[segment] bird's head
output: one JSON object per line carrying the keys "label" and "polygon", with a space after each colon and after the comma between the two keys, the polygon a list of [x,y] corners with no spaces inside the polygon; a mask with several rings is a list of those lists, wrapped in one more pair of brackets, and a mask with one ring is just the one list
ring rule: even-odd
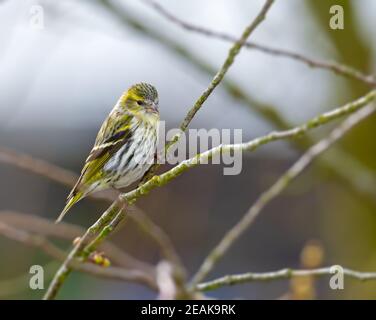
{"label": "bird's head", "polygon": [[123,109],[129,110],[135,113],[145,114],[150,115],[159,115],[159,107],[158,105],[159,101],[158,97],[158,93],[154,86],[146,83],[140,83],[134,85],[128,89],[121,99],[120,104]]}

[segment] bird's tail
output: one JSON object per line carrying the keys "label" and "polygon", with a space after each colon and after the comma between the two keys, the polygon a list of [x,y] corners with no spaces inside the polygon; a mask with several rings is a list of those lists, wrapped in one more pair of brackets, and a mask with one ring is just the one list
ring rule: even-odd
{"label": "bird's tail", "polygon": [[64,217],[67,213],[71,207],[84,197],[84,193],[82,191],[78,191],[76,192],[72,192],[68,197],[66,204],[64,208],[55,222],[55,223],[59,223]]}

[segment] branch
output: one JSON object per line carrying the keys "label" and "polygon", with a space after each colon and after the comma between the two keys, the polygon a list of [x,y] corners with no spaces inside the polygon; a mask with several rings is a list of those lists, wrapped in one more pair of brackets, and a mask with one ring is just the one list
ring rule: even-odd
{"label": "branch", "polygon": [[0,162],[14,166],[36,174],[40,175],[64,185],[71,187],[74,185],[77,180],[78,176],[73,172],[52,164],[48,162],[31,156],[26,154],[14,151],[10,149],[4,147],[0,147]]}
{"label": "branch", "polygon": [[111,233],[115,230],[122,220],[124,220],[126,216],[124,203],[120,202],[119,203],[119,204],[115,206],[113,212],[117,212],[114,218],[115,219],[110,220],[108,224],[106,224],[98,234],[90,243],[86,244],[85,248],[80,256],[85,259],[89,257],[90,254],[96,250],[109,235]]}
{"label": "branch", "polygon": [[[245,30],[239,40],[232,46],[224,63],[207,88],[189,111],[182,123],[180,128],[183,132],[187,128],[190,122],[206,100],[222,80],[226,73],[233,63],[235,58],[239,52],[247,38],[262,21],[274,1],[275,0],[266,0],[265,4],[260,12],[252,22]],[[129,203],[132,201],[124,201],[124,197],[119,197],[106,211],[92,227],[91,226],[70,253],[55,275],[44,298],[45,299],[52,299],[54,298],[70,272],[69,263],[76,257],[81,255],[84,249],[85,243],[86,240],[91,237],[114,218],[121,211],[122,203]],[[177,142],[180,136],[176,136],[173,140],[170,145]],[[104,236],[105,237],[112,231],[111,227]],[[155,181],[154,178],[148,181]]]}
{"label": "branch", "polygon": [[[78,178],[78,176],[73,172],[32,156],[3,147],[0,147],[0,162],[8,164],[31,172],[42,176],[69,187],[73,187]],[[173,263],[178,263],[180,259],[169,237],[163,229],[157,225],[138,207],[133,207],[129,209],[133,212],[130,216],[140,228],[147,235],[159,245],[162,253],[166,259]],[[104,200],[112,202],[117,198],[118,192],[113,190],[109,192],[101,192],[90,194],[89,197],[93,199]],[[59,227],[50,227],[57,231]],[[83,231],[78,234],[82,235]]]}
{"label": "branch", "polygon": [[259,13],[249,26],[244,30],[242,36],[238,39],[234,39],[234,43],[230,49],[227,57],[219,71],[216,74],[207,88],[197,100],[194,105],[189,111],[187,115],[181,124],[180,129],[184,132],[187,128],[189,124],[197,112],[202,106],[209,96],[219,84],[223,79],[225,75],[234,62],[235,59],[244,45],[248,38],[251,34],[266,17],[267,13],[274,2],[274,0],[267,0]]}
{"label": "branch", "polygon": [[[117,199],[102,215],[92,226],[88,228],[84,234],[75,245],[66,258],[63,263],[59,268],[51,282],[47,291],[45,294],[43,299],[47,300],[54,299],[62,285],[72,270],[70,265],[74,260],[82,255],[86,245],[94,236],[108,224],[109,224],[119,211],[119,208],[122,208],[121,202]],[[110,234],[112,230],[109,229],[107,234]]]}
{"label": "branch", "polygon": [[[181,260],[175,249],[170,237],[157,225],[150,219],[145,219],[145,213],[141,210],[137,210],[133,219],[135,220],[139,219],[142,220],[142,225],[140,222],[139,227],[143,229],[144,233],[154,240],[159,246],[161,250],[162,254],[168,261],[173,263],[173,265],[178,266],[182,266]],[[130,216],[132,216],[132,212],[130,210]]]}
{"label": "branch", "polygon": [[[250,49],[254,49],[271,55],[284,57],[299,61],[313,68],[325,69],[333,72],[338,75],[340,75],[360,81],[375,88],[376,86],[376,80],[374,75],[367,75],[352,67],[337,63],[338,62],[322,61],[304,56],[303,54],[297,53],[287,50],[274,48],[252,42],[247,42],[243,45]],[[216,31],[189,23],[177,17],[168,11],[160,4],[153,0],[141,0],[146,4],[169,21],[187,30],[206,36],[230,42],[236,41],[235,37],[226,33]]]}
{"label": "branch", "polygon": [[[223,257],[233,243],[247,230],[264,207],[282,192],[316,157],[326,150],[346,133],[354,126],[362,120],[369,116],[376,108],[374,104],[369,104],[349,117],[340,125],[331,132],[329,136],[320,141],[312,147],[297,160],[270,188],[260,195],[256,201],[238,223],[234,227],[229,230],[215,248],[209,254],[193,278],[192,283],[195,285],[202,281],[209,273],[217,262]],[[372,91],[368,97],[375,100],[376,91]],[[363,98],[357,101],[363,100],[363,103],[367,104],[371,101]]]}
{"label": "branch", "polygon": [[127,193],[120,196],[125,202],[134,203],[138,198],[147,194],[156,187],[162,186],[174,179],[184,172],[196,166],[202,162],[207,163],[207,161],[215,155],[225,152],[238,151],[253,151],[263,145],[274,141],[291,138],[298,137],[313,129],[328,123],[343,116],[351,114],[364,107],[374,100],[376,97],[376,90],[373,90],[364,96],[343,106],[315,117],[301,125],[291,129],[283,131],[276,131],[252,140],[246,143],[236,144],[220,145],[200,154],[198,154],[194,157],[184,161],[168,171],[158,176],[156,176],[137,188]]}
{"label": "branch", "polygon": [[[270,281],[282,279],[289,279],[295,277],[318,276],[338,274],[338,269],[334,269],[336,266],[331,267],[325,267],[316,269],[298,270],[287,268],[276,271],[261,273],[248,273],[232,275],[228,275],[208,282],[198,284],[195,289],[199,291],[208,291],[217,289],[227,285],[233,285],[256,281]],[[344,275],[362,281],[376,280],[376,272],[362,272],[353,270],[346,268],[342,268]]]}
{"label": "branch", "polygon": [[39,248],[48,255],[52,257],[57,260],[61,260],[64,259],[65,255],[63,251],[50,242],[45,238],[41,236],[35,235],[30,234],[22,230],[16,229],[0,221],[0,234],[12,240],[22,243],[26,245],[35,247]]}
{"label": "branch", "polygon": [[[128,270],[117,267],[109,267],[105,268],[92,264],[87,263],[83,264],[78,261],[71,261],[70,267],[77,271],[84,272],[96,276],[140,283],[146,285],[152,289],[157,291],[157,285],[153,274],[149,274],[143,271],[137,270]],[[39,235],[35,235],[12,227],[0,221],[0,234],[8,238],[26,245],[36,247],[40,249],[49,256],[59,261],[64,261],[66,253],[45,238]]]}
{"label": "branch", "polygon": [[[44,237],[52,237],[71,241],[81,235],[86,231],[83,228],[63,221],[62,223],[56,224],[44,218],[13,211],[0,211],[0,221],[8,225],[9,226],[19,230],[23,230],[29,233],[34,233]],[[101,245],[100,249],[103,250],[110,259],[112,263],[121,267],[129,269],[138,269],[148,273],[154,273],[154,266],[139,260],[132,256],[126,253],[111,242],[107,241]]]}

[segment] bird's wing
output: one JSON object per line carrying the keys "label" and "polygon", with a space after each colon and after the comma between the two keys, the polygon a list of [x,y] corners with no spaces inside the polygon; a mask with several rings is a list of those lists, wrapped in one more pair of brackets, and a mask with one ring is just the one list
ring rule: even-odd
{"label": "bird's wing", "polygon": [[94,146],[86,160],[85,165],[76,186],[79,190],[83,186],[88,186],[102,178],[105,173],[102,169],[112,156],[124,145],[131,140],[133,130],[131,127],[131,121],[132,117],[129,115],[124,115],[120,118],[114,119],[114,115],[110,115],[103,124],[97,136]]}
{"label": "bird's wing", "polygon": [[131,140],[132,135],[131,120],[132,118],[128,115],[121,118],[113,118],[117,115],[110,115],[103,124],[99,132],[94,146],[87,159],[86,160],[85,165],[76,184],[68,196],[66,205],[56,221],[57,222],[61,221],[72,206],[85,196],[89,186],[98,181],[106,174],[102,169],[109,159],[124,145]]}

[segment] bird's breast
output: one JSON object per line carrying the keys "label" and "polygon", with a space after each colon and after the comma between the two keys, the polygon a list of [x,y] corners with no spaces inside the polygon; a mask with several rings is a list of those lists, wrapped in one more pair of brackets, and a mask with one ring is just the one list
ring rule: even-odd
{"label": "bird's breast", "polygon": [[124,144],[115,154],[109,162],[105,165],[105,170],[110,172],[114,177],[112,185],[117,188],[123,188],[141,178],[154,162],[154,157],[157,145],[157,127],[143,121],[133,125],[134,129],[131,134],[131,135]]}

